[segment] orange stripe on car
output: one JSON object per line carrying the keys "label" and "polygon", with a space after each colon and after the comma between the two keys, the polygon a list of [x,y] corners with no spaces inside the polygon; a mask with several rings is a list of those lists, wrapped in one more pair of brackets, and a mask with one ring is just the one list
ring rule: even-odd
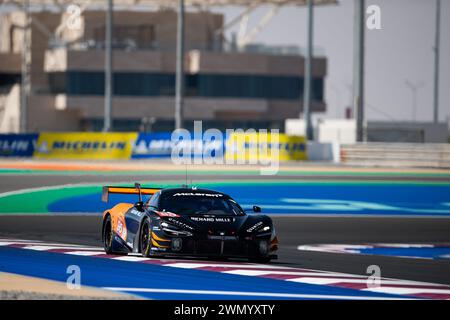
{"label": "orange stripe on car", "polygon": [[169,239],[163,239],[159,237],[153,232],[152,233],[152,238],[153,238],[158,241],[163,241],[167,242],[167,241],[171,242],[170,241]]}
{"label": "orange stripe on car", "polygon": [[152,237],[151,241],[153,245],[157,247],[168,248],[168,246],[165,246],[158,244]]}

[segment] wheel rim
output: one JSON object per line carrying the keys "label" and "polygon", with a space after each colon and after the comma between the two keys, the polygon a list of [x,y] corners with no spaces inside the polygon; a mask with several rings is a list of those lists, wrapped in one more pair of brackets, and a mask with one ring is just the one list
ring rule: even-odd
{"label": "wheel rim", "polygon": [[144,223],[141,235],[141,252],[145,252],[148,246],[149,240],[149,228],[147,223]]}

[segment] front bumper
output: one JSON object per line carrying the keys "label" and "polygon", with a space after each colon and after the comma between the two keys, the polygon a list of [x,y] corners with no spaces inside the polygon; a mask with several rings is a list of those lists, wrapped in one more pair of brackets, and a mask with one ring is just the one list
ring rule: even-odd
{"label": "front bumper", "polygon": [[268,239],[242,240],[237,237],[230,237],[210,236],[201,240],[193,237],[171,238],[171,242],[164,247],[153,246],[151,250],[152,254],[157,255],[173,255],[213,257],[242,258],[266,258],[277,259],[277,256],[270,249],[270,244]]}

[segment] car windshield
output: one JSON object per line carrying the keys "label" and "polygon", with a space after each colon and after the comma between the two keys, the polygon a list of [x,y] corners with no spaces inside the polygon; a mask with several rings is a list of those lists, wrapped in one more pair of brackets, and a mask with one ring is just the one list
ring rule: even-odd
{"label": "car windshield", "polygon": [[244,213],[241,207],[233,200],[221,194],[177,193],[172,194],[161,197],[160,206],[159,205],[160,210],[174,213],[182,215],[201,215],[205,214],[216,215],[243,215]]}

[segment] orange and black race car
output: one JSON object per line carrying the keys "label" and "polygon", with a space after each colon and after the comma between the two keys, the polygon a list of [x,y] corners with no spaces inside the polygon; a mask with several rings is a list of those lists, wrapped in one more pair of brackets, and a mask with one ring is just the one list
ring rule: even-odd
{"label": "orange and black race car", "polygon": [[[156,188],[144,188],[136,183],[134,187],[120,187],[108,186],[103,188],[102,201],[108,201],[109,194],[115,193],[122,194],[136,194],[140,197],[136,203],[120,203],[103,213],[103,220],[102,237],[105,251],[109,254],[141,253],[144,257],[153,256],[171,256],[176,255],[209,257],[213,258],[224,257],[248,258],[253,261],[266,262],[277,258],[275,253],[278,248],[278,242],[273,223],[271,218],[260,214],[261,208],[257,206],[252,207],[253,214],[247,214],[236,201],[226,194],[212,190],[183,187],[162,189]],[[143,195],[150,195],[149,199],[144,202]]]}

